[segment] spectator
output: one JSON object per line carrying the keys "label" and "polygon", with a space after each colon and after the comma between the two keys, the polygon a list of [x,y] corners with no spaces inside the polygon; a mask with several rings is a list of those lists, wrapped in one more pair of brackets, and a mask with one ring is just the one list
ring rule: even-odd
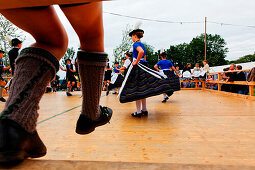
{"label": "spectator", "polygon": [[[245,85],[238,85],[236,86],[237,90],[237,93],[240,94],[247,94],[248,92],[247,86]],[[237,72],[236,78],[235,81],[246,81],[246,77],[244,72],[240,71],[242,72]],[[242,70],[242,66],[240,65],[239,65],[235,68],[238,70]]]}
{"label": "spectator", "polygon": [[[227,74],[226,72],[227,80],[226,78],[227,83],[229,81],[235,81],[236,79],[237,73],[235,72],[228,72]],[[232,63],[229,68],[229,71],[233,71],[236,70],[236,65]]]}
{"label": "spectator", "polygon": [[[237,90],[236,85],[228,84],[223,84],[222,87],[222,91],[232,92],[233,93],[237,93]],[[227,72],[223,78],[224,78],[226,82],[228,82],[235,81],[236,79],[236,77],[237,73],[235,72]],[[229,68],[224,69],[224,70],[233,71],[236,69],[236,65],[235,64],[231,64]]]}
{"label": "spectator", "polygon": [[178,75],[180,76],[181,75],[181,71],[179,70],[179,66],[176,66],[176,70]]}
{"label": "spectator", "polygon": [[201,79],[205,80],[206,78],[207,73],[209,73],[209,65],[205,59],[203,62],[204,67],[202,69],[200,76]]}
{"label": "spectator", "polygon": [[247,79],[248,82],[254,81],[255,79],[255,67],[253,67],[249,73]]}
{"label": "spectator", "polygon": [[201,70],[199,66],[199,62],[198,64],[197,62],[193,70],[194,77],[197,81],[199,78],[199,76],[201,72]]}
{"label": "spectator", "polygon": [[[186,81],[188,80],[189,82],[191,78],[191,64],[189,63],[187,63],[183,70],[183,80]],[[190,88],[190,84],[191,85],[188,81],[188,83],[183,83],[185,87],[186,88]]]}
{"label": "spectator", "polygon": [[6,70],[10,69],[10,66],[6,67],[3,65],[2,59],[5,52],[1,50],[0,51],[0,61],[1,59],[0,66],[0,101],[2,102],[6,102],[6,101],[3,97],[3,93],[4,87],[6,84],[3,78],[2,77],[3,72]]}

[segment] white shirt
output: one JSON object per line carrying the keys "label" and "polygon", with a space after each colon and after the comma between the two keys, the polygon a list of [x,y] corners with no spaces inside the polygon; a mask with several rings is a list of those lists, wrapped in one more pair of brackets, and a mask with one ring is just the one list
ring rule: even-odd
{"label": "white shirt", "polygon": [[130,59],[126,59],[124,64],[123,67],[128,68],[131,63]]}

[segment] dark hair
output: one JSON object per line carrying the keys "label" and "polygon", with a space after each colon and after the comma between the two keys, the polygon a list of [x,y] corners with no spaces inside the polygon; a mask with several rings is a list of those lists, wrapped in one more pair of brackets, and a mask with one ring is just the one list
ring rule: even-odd
{"label": "dark hair", "polygon": [[241,65],[237,65],[238,70],[242,70],[242,66]]}
{"label": "dark hair", "polygon": [[167,57],[167,53],[166,52],[162,52],[160,55],[162,56],[160,57],[166,58]]}
{"label": "dark hair", "polygon": [[229,66],[228,68],[224,68],[223,71],[229,71]]}
{"label": "dark hair", "polygon": [[71,62],[71,59],[67,59],[65,60],[66,64],[68,60],[69,61]]}
{"label": "dark hair", "polygon": [[23,42],[21,41],[17,38],[15,38],[11,40],[11,46],[14,46],[12,47],[19,45],[17,44],[21,44]]}
{"label": "dark hair", "polygon": [[122,60],[126,60],[126,57],[123,57]]}
{"label": "dark hair", "polygon": [[143,34],[145,33],[142,32],[136,32],[135,34],[134,32],[135,36],[136,34],[139,39],[142,38],[143,38]]}
{"label": "dark hair", "polygon": [[120,63],[116,61],[114,64],[118,64]]}
{"label": "dark hair", "polygon": [[126,54],[128,57],[132,57],[133,53],[132,55],[132,52],[126,52]]}

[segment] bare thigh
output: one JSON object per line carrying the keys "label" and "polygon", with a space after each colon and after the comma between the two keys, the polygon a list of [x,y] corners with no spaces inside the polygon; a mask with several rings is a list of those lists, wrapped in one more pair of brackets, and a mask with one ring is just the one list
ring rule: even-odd
{"label": "bare thigh", "polygon": [[82,51],[83,50],[93,52],[104,52],[104,32],[103,27],[102,6],[102,2],[92,2],[92,3],[69,7],[61,7],[62,10],[68,19],[74,29],[79,37]]}
{"label": "bare thigh", "polygon": [[38,8],[24,8],[16,9],[0,10],[0,13],[3,15],[14,24],[25,31],[31,34],[37,42],[31,45],[33,47],[39,47],[49,51],[53,54],[59,59],[63,56],[66,50],[68,44],[68,40],[66,32],[57,15],[55,10],[53,6]]}

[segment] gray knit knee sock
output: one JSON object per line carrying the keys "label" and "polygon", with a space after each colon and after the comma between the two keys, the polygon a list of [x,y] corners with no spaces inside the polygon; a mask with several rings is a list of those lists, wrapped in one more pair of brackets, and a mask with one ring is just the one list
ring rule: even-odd
{"label": "gray knit knee sock", "polygon": [[92,53],[94,52],[89,52],[79,51],[77,56],[78,56],[79,71],[82,88],[82,93],[83,97],[82,108],[81,114],[85,115],[93,120],[96,120],[99,116],[99,103],[101,95],[103,78],[107,59],[107,54],[98,52]]}
{"label": "gray knit knee sock", "polygon": [[39,102],[41,98],[45,91],[47,85],[55,76],[56,72],[59,68],[59,63],[56,57],[49,52],[43,49],[32,47],[28,47],[30,48],[23,49],[20,54],[16,61],[15,73],[12,80],[12,85],[10,91],[9,97],[6,103],[4,110],[1,115],[0,119],[11,119],[15,121],[22,126],[25,130],[29,132],[33,132],[36,128],[36,124],[38,116]]}

